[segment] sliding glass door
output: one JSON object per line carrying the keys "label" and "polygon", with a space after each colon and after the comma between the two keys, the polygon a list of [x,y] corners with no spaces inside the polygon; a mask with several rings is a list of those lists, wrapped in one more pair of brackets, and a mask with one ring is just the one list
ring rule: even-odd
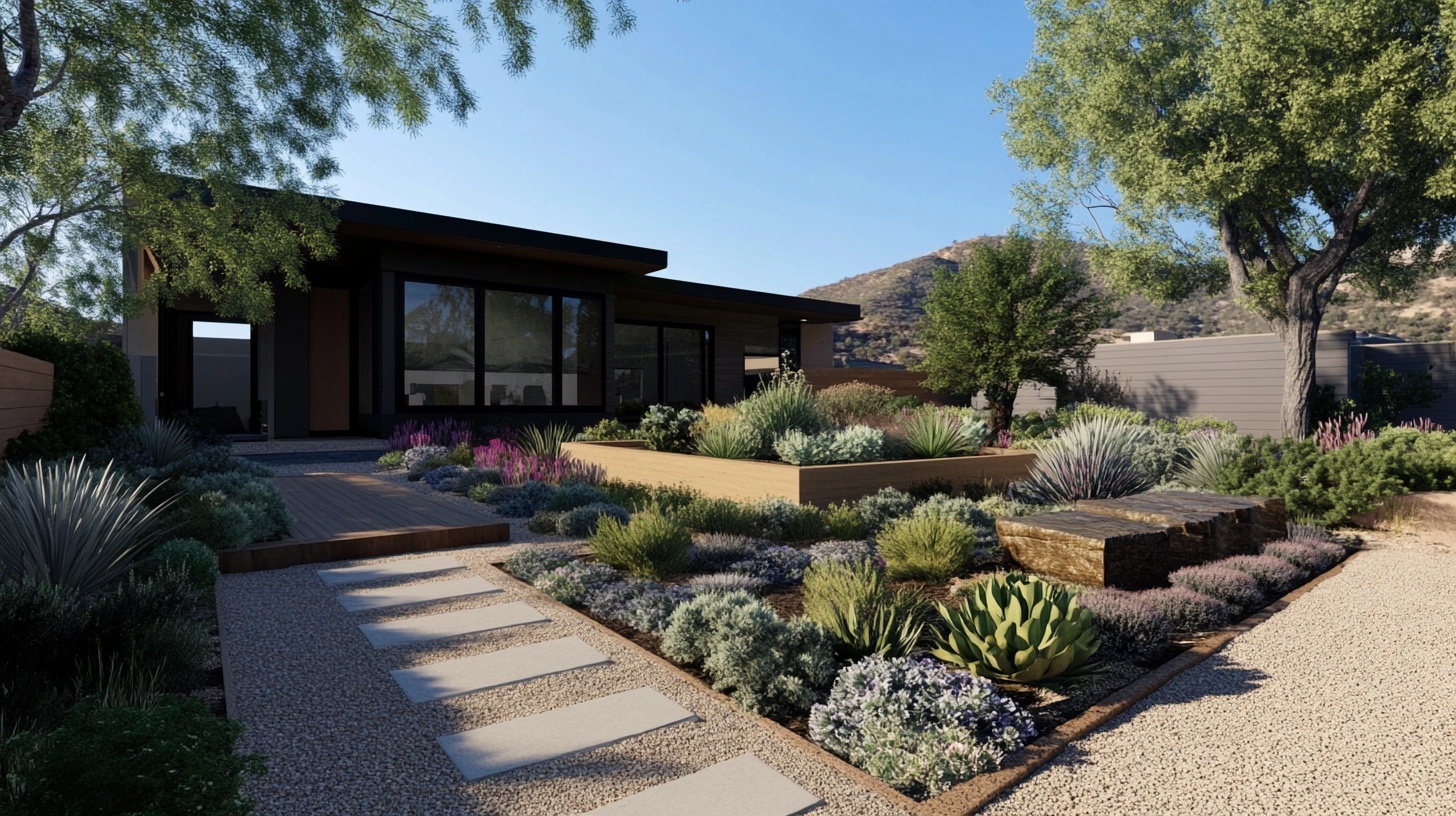
{"label": "sliding glass door", "polygon": [[632,410],[659,403],[677,406],[697,406],[711,400],[711,362],[712,332],[711,328],[639,323],[616,323],[613,363],[617,403],[619,410]]}

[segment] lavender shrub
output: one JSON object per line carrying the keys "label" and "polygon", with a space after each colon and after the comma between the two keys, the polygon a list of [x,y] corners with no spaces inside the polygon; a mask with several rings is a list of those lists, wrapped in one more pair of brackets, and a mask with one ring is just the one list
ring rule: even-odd
{"label": "lavender shrub", "polygon": [[993,771],[1037,734],[1031,718],[1010,700],[998,693],[991,681],[949,669],[933,659],[867,657],[840,672],[826,702],[813,706],[809,719],[810,737],[827,749],[910,796],[923,799],[981,773]]}
{"label": "lavender shrub", "polygon": [[769,541],[737,535],[715,533],[694,536],[689,558],[695,569],[702,571],[716,571],[724,569],[731,564],[748,558],[760,550],[771,545]]}
{"label": "lavender shrub", "polygon": [[1232,607],[1223,602],[1183,587],[1147,590],[1138,594],[1157,609],[1168,621],[1174,632],[1188,633],[1206,631],[1220,627],[1228,623],[1236,612]]}
{"label": "lavender shrub", "polygon": [[730,572],[724,572],[697,576],[688,580],[688,587],[698,596],[713,593],[726,593],[740,591],[754,593],[768,584],[764,579],[753,576]]}
{"label": "lavender shrub", "polygon": [[1263,547],[1262,554],[1284,560],[1313,574],[1321,573],[1333,566],[1336,560],[1331,554],[1319,550],[1305,543],[1285,540],[1268,543]]}
{"label": "lavender shrub", "polygon": [[759,578],[772,585],[788,585],[802,582],[805,570],[811,561],[810,553],[785,545],[770,545],[756,551],[747,558],[734,562],[727,567],[727,571]]}
{"label": "lavender shrub", "polygon": [[1284,560],[1268,555],[1241,555],[1224,559],[1215,563],[1221,566],[1237,570],[1248,575],[1256,581],[1264,592],[1273,595],[1282,595],[1301,583],[1309,577],[1308,571]]}
{"label": "lavender shrub", "polygon": [[594,594],[610,585],[622,582],[622,575],[616,570],[602,563],[574,560],[564,565],[539,573],[531,584],[558,602],[570,605],[583,605]]}
{"label": "lavender shrub", "polygon": [[1175,571],[1167,577],[1174,587],[1182,587],[1226,603],[1241,611],[1253,609],[1265,599],[1257,581],[1247,574],[1236,569],[1212,563],[1203,565],[1186,567]]}
{"label": "lavender shrub", "polygon": [[1111,588],[1087,591],[1079,596],[1079,604],[1091,613],[1098,630],[1103,650],[1112,654],[1131,659],[1142,659],[1156,654],[1172,638],[1173,628],[1168,618],[1157,603],[1140,592],[1132,592]]}
{"label": "lavender shrub", "polygon": [[692,598],[694,593],[687,587],[666,585],[650,580],[632,579],[624,582],[606,585],[588,596],[586,602],[591,613],[597,617],[649,633],[661,633],[666,627],[669,619],[678,606]]}

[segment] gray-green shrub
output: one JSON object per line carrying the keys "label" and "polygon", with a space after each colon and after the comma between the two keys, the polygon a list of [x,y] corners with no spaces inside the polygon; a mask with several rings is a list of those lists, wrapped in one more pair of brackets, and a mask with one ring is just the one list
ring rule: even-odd
{"label": "gray-green shrub", "polygon": [[817,560],[804,572],[804,614],[826,629],[837,641],[836,650],[843,659],[856,659],[873,654],[885,657],[906,657],[919,645],[923,632],[927,605],[912,592],[893,592],[886,586],[883,574],[870,558],[855,561]]}
{"label": "gray-green shrub", "polygon": [[193,591],[208,591],[212,589],[219,573],[219,563],[216,554],[205,544],[194,539],[177,538],[163,542],[150,556],[157,572],[174,577],[179,583]]}
{"label": "gray-green shrub", "polygon": [[760,715],[791,715],[805,712],[819,697],[819,691],[832,681],[835,667],[831,641],[822,628],[805,617],[784,622],[766,603],[744,592],[706,594],[680,605],[670,618],[661,643],[663,653],[676,662],[700,666],[716,690],[728,693],[739,707]]}
{"label": "gray-green shrub", "polygon": [[761,383],[752,394],[736,403],[741,419],[757,432],[761,450],[767,451],[776,439],[792,429],[810,435],[825,429],[829,424],[817,404],[814,393],[803,372],[780,368],[768,381]]}
{"label": "gray-green shrub", "polygon": [[755,503],[752,507],[757,532],[764,537],[776,541],[804,541],[821,537],[824,531],[824,524],[821,512],[814,505],[801,505],[784,498],[767,498]]}
{"label": "gray-green shrub", "polygon": [[773,450],[784,462],[802,466],[828,464],[878,461],[884,457],[885,434],[880,430],[861,425],[839,430],[831,430],[810,434],[791,429],[778,436],[773,443]]}
{"label": "gray-green shrub", "polygon": [[756,518],[752,506],[730,499],[700,497],[669,513],[675,520],[694,533],[740,535],[752,535],[756,530]]}
{"label": "gray-green shrub", "polygon": [[612,518],[621,523],[629,523],[631,515],[625,508],[606,502],[597,502],[572,509],[561,514],[557,522],[555,532],[560,535],[574,537],[588,537],[594,534],[602,518]]}
{"label": "gray-green shrub", "polygon": [[666,516],[655,511],[645,511],[634,516],[628,524],[624,525],[614,518],[604,517],[599,520],[597,530],[591,540],[597,560],[639,577],[658,579],[688,571],[691,536],[687,530]]}
{"label": "gray-green shrub", "polygon": [[890,522],[911,514],[916,505],[916,500],[909,494],[891,487],[885,487],[875,493],[860,499],[857,506],[867,534],[872,536]]}

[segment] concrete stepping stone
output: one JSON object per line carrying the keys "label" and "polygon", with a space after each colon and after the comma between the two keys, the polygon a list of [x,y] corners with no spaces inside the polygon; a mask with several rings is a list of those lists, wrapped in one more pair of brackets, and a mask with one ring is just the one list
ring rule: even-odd
{"label": "concrete stepping stone", "polygon": [[530,605],[522,602],[510,602],[501,604],[429,615],[382,623],[364,624],[359,627],[374,648],[382,648],[434,640],[534,623],[546,622],[550,619]]}
{"label": "concrete stepping stone", "polygon": [[822,799],[807,791],[751,754],[745,754],[697,772],[651,788],[591,811],[585,816],[795,816],[812,810],[825,803]]}
{"label": "concrete stepping stone", "polygon": [[395,606],[428,602],[498,592],[500,588],[478,577],[411,584],[402,586],[350,591],[339,595],[338,599],[347,611],[367,611]]}
{"label": "concrete stepping stone", "polygon": [[481,690],[518,683],[541,677],[586,667],[611,663],[610,659],[577,637],[564,638],[433,663],[423,666],[391,671],[393,677],[413,703],[445,699]]}
{"label": "concrete stepping stone", "polygon": [[644,687],[541,713],[437,738],[440,745],[468,782],[514,769],[610,745],[647,732],[698,719],[695,715],[652,688]]}
{"label": "concrete stepping stone", "polygon": [[320,570],[316,573],[324,583],[330,585],[341,585],[399,577],[414,576],[465,568],[464,564],[452,556],[434,556],[422,558],[397,560],[384,563],[342,568]]}

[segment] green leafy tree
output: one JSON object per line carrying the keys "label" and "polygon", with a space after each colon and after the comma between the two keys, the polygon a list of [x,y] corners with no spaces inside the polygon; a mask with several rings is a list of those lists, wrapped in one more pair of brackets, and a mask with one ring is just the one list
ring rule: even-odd
{"label": "green leafy tree", "polygon": [[1057,239],[1038,240],[1015,233],[998,243],[988,242],[976,246],[958,270],[938,270],[926,301],[919,337],[926,358],[917,367],[926,373],[927,387],[965,396],[982,391],[991,409],[993,429],[1009,429],[1017,390],[1027,381],[1062,386],[1069,370],[1088,361],[1096,345],[1092,335],[1112,315],[1107,299],[1089,290],[1089,279],[1067,242]]}
{"label": "green leafy tree", "polygon": [[[493,35],[503,41],[505,70],[518,75],[534,63],[535,18],[545,13],[564,19],[569,45],[588,48],[602,27],[617,35],[634,27],[634,16],[623,0],[456,0],[451,4],[418,0],[19,0],[4,7],[5,40],[0,41],[0,279],[14,285],[0,294],[0,320],[36,290],[92,313],[113,311],[133,296],[144,301],[198,294],[216,303],[219,314],[263,322],[272,318],[272,283],[305,288],[304,262],[334,255],[335,202],[305,194],[328,193],[327,181],[339,171],[329,147],[362,117],[371,125],[417,131],[439,110],[462,122],[479,106],[457,62],[459,32],[479,47]],[[144,262],[153,269],[140,293],[122,293],[115,252],[122,245],[146,247]],[[277,191],[260,195],[253,183]]]}
{"label": "green leafy tree", "polygon": [[1008,116],[1010,153],[1035,175],[1020,190],[1029,222],[1063,224],[1077,207],[1085,214],[1094,270],[1114,284],[1162,299],[1178,299],[1198,290],[1232,288],[1232,294],[1267,320],[1285,348],[1283,431],[1294,438],[1308,434],[1316,333],[1338,284],[1347,279],[1385,297],[1405,290],[1456,228],[1456,83],[1452,83],[1453,28],[1449,4],[1433,0],[1116,0],[1031,0],[1028,5],[1037,26],[1034,53],[1024,76],[995,86],[991,94]]}

